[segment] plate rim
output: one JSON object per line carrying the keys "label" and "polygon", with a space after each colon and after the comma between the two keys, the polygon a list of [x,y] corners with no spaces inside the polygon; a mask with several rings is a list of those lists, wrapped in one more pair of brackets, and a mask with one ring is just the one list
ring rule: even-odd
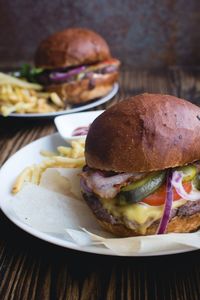
{"label": "plate rim", "polygon": [[[105,103],[109,101],[118,93],[119,87],[119,83],[117,82],[116,81],[113,85],[112,90],[106,95],[101,98],[99,98],[93,102],[70,109],[59,111],[52,112],[48,113],[32,113],[26,114],[12,113],[5,117],[8,118],[25,118],[29,119],[34,118],[32,119],[45,118],[54,118],[58,116],[66,114],[70,114],[78,112],[82,112],[89,109],[96,107]],[[2,118],[3,116],[4,115],[0,115]]]}
{"label": "plate rim", "polygon": [[[158,253],[151,253],[153,252],[145,253],[135,253],[126,255],[113,252],[112,250],[103,247],[99,248],[97,246],[94,250],[94,246],[85,246],[83,247],[78,245],[73,242],[68,241],[63,239],[52,236],[50,234],[40,231],[37,229],[33,228],[19,220],[9,214],[9,205],[6,206],[4,197],[0,197],[0,208],[3,214],[14,224],[22,230],[31,235],[44,241],[54,245],[61,246],[61,247],[87,253],[102,255],[116,256],[123,257],[150,257],[167,255],[171,255],[189,252],[193,251],[197,251],[199,249],[186,249],[167,251],[162,251]],[[9,163],[17,156],[19,152],[24,151],[28,148],[33,146],[42,141],[54,139],[58,137],[62,143],[62,139],[58,133],[54,133],[49,135],[42,137],[26,145],[20,149],[8,158],[0,168],[0,181],[3,179],[4,171]],[[0,192],[1,195],[1,189]]]}

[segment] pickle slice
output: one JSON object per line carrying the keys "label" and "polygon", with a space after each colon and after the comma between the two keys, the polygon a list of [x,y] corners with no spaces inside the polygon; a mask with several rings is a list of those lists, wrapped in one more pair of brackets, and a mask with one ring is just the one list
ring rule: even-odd
{"label": "pickle slice", "polygon": [[196,166],[192,165],[188,165],[186,166],[180,167],[175,170],[179,171],[183,173],[183,182],[185,182],[192,181],[195,177],[197,174],[197,170]]}
{"label": "pickle slice", "polygon": [[122,205],[124,205],[132,203],[136,203],[140,201],[146,197],[151,194],[156,190],[165,182],[166,176],[166,171],[160,171],[162,172],[157,172],[153,173],[146,177],[141,180],[134,182],[131,184],[121,189],[120,193],[116,196],[117,202],[117,204]]}
{"label": "pickle slice", "polygon": [[198,173],[195,177],[193,181],[193,183],[194,187],[198,190],[200,190],[200,174]]}

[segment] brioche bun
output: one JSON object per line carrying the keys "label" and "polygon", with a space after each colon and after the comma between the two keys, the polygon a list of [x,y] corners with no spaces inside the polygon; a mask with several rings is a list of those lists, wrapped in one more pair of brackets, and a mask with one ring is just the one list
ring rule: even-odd
{"label": "brioche bun", "polygon": [[35,57],[35,66],[47,69],[52,69],[64,67],[69,67],[76,66],[84,64],[90,64],[107,60],[111,58],[110,50],[105,40],[98,34],[90,30],[82,28],[70,28],[53,34],[41,42],[36,52]]}
{"label": "brioche bun", "polygon": [[102,114],[93,122],[87,135],[85,151],[86,162],[89,167],[102,170],[121,172],[147,172],[184,165],[200,159],[200,108],[192,103],[174,96],[157,94],[149,94],[145,93],[134,97],[131,97],[111,107]]}

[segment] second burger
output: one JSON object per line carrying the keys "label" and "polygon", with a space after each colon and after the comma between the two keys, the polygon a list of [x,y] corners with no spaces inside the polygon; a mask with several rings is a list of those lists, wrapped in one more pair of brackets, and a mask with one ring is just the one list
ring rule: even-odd
{"label": "second burger", "polygon": [[114,83],[118,81],[119,74],[118,70],[120,65],[120,61],[116,59],[112,58],[109,47],[105,40],[98,34],[90,30],[81,28],[70,28],[54,34],[50,36],[41,42],[35,54],[35,64],[37,68],[41,68],[43,70],[38,75],[37,80],[45,86],[46,90],[56,92],[66,103],[75,104],[83,103],[106,95],[111,91]]}

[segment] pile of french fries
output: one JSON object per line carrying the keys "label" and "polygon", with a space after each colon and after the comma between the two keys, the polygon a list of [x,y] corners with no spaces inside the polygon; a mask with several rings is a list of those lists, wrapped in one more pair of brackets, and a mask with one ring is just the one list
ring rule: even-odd
{"label": "pile of french fries", "polygon": [[10,75],[6,74],[0,72],[0,112],[3,116],[7,116],[13,112],[20,113],[45,113],[52,112],[60,110],[64,108],[64,103],[59,96],[55,93],[42,92],[43,86],[35,83],[30,83]]}
{"label": "pile of french fries", "polygon": [[43,173],[49,168],[82,168],[85,163],[84,151],[85,145],[85,140],[78,140],[76,141],[72,141],[70,147],[61,146],[57,148],[57,153],[46,151],[41,151],[41,155],[46,158],[40,163],[41,164],[26,167],[19,175],[16,180],[12,188],[12,193],[15,194],[19,192],[22,188],[25,182],[30,182],[39,185]]}

